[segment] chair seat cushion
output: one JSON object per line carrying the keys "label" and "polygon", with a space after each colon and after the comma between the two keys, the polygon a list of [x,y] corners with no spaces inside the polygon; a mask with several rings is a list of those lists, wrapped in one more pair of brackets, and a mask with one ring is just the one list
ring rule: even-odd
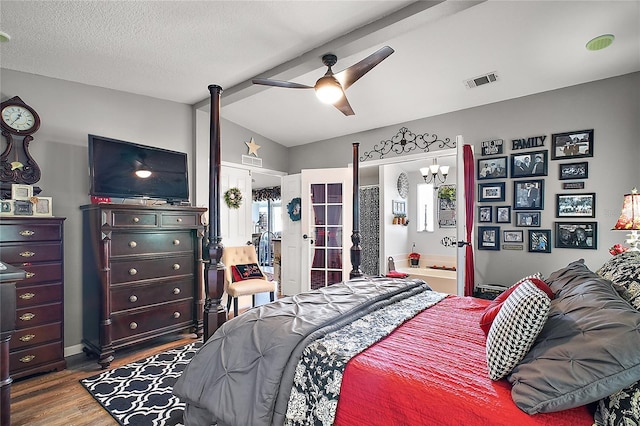
{"label": "chair seat cushion", "polygon": [[232,297],[237,297],[245,295],[250,295],[265,292],[276,292],[277,282],[273,281],[268,281],[264,279],[246,279],[241,281],[229,284],[227,290],[227,294]]}
{"label": "chair seat cushion", "polygon": [[248,279],[265,279],[265,278],[257,263],[253,263],[249,264],[244,264],[232,265],[232,274],[234,282],[240,281]]}

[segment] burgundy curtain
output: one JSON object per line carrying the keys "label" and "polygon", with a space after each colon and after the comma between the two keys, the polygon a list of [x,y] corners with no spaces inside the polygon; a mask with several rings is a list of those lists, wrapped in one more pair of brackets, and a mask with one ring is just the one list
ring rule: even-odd
{"label": "burgundy curtain", "polygon": [[475,276],[474,275],[474,265],[472,231],[474,220],[475,170],[473,153],[470,145],[463,145],[464,174],[465,196],[466,222],[466,241],[470,243],[466,247],[465,279],[464,296],[473,296]]}

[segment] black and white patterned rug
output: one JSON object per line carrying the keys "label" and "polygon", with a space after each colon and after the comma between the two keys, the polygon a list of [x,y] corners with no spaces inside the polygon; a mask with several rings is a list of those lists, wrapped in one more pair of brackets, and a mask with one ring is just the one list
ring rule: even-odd
{"label": "black and white patterned rug", "polygon": [[120,425],[135,426],[155,425],[172,426],[181,424],[184,405],[172,393],[173,386],[202,343],[200,341],[173,349],[99,374],[79,381],[87,390],[114,418]]}

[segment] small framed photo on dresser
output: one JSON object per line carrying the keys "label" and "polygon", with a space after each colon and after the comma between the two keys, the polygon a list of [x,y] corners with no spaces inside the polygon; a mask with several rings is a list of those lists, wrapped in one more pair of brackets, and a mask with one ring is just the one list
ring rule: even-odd
{"label": "small framed photo on dresser", "polygon": [[38,196],[36,202],[34,203],[34,207],[33,216],[52,216],[52,197],[42,197]]}
{"label": "small framed photo on dresser", "polygon": [[12,199],[17,200],[29,200],[33,195],[33,186],[29,185],[19,184],[11,184],[12,192]]}
{"label": "small framed photo on dresser", "polygon": [[17,215],[24,216],[33,216],[33,203],[29,200],[14,200],[14,215],[19,216]]}
{"label": "small framed photo on dresser", "polygon": [[0,216],[10,216],[14,214],[14,200],[0,200]]}

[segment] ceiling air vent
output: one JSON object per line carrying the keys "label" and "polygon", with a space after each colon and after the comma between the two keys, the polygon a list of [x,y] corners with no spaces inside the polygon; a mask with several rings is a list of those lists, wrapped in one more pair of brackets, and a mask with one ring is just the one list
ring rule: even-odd
{"label": "ceiling air vent", "polygon": [[262,167],[262,159],[260,158],[250,156],[246,155],[242,155],[242,164],[245,165],[253,166],[258,167]]}
{"label": "ceiling air vent", "polygon": [[497,72],[491,72],[471,79],[465,80],[464,83],[467,88],[474,88],[483,85],[496,82],[499,78]]}

